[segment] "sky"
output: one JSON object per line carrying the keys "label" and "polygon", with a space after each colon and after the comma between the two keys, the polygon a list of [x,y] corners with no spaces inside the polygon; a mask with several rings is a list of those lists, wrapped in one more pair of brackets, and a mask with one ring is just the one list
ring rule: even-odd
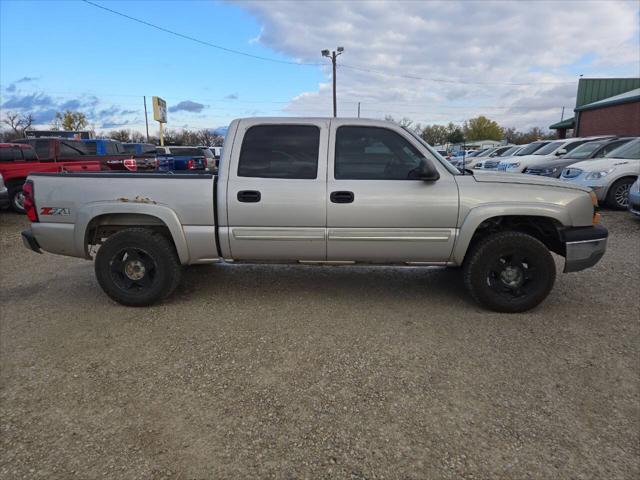
{"label": "sky", "polygon": [[[544,127],[559,120],[564,106],[566,116],[572,116],[578,78],[640,77],[640,4],[637,0],[583,1],[366,1],[362,0],[340,1],[134,1],[80,0],[58,1],[0,0],[0,112],[32,113],[38,125],[48,127],[56,112],[68,109],[84,112],[97,132],[123,128],[144,131],[144,95],[150,110],[152,95],[163,97],[168,103],[168,128],[218,128],[241,116],[331,116],[331,64],[319,51],[344,46],[337,68],[338,116],[356,116],[359,101],[363,118],[405,117],[422,124],[457,122],[483,114],[505,126],[523,129]],[[150,133],[157,133],[157,123],[150,119]]]}

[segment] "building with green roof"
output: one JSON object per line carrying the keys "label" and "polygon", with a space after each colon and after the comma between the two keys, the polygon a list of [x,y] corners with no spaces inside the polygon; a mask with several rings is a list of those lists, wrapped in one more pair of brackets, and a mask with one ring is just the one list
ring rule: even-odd
{"label": "building with green roof", "polygon": [[574,130],[574,136],[606,135],[633,136],[640,136],[640,78],[609,78],[589,79],[579,78],[574,116],[548,126],[552,129],[557,130],[558,138],[565,138],[568,130]]}

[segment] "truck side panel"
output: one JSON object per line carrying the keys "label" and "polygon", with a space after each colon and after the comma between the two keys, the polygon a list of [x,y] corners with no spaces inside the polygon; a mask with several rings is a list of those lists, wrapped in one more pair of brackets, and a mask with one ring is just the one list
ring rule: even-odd
{"label": "truck side panel", "polygon": [[[165,225],[170,232],[182,263],[201,263],[217,259],[215,235],[213,188],[213,177],[209,175],[112,174],[111,174],[35,174],[29,177],[34,183],[34,192],[39,221],[32,225],[34,234],[44,250],[59,254],[86,257],[87,230],[94,221],[102,225],[140,225],[139,217],[144,216],[150,225]],[[127,222],[127,215],[134,216],[132,222]]]}

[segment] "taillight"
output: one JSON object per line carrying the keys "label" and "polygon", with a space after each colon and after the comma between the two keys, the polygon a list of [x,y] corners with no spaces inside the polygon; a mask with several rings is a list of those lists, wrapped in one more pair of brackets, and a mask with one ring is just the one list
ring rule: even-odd
{"label": "taillight", "polygon": [[30,179],[23,184],[22,190],[24,197],[23,205],[25,209],[26,213],[28,217],[31,222],[38,222],[37,210],[36,210],[34,198],[34,188],[33,183]]}
{"label": "taillight", "polygon": [[124,161],[124,165],[127,170],[132,171],[137,171],[137,163],[135,159],[131,158],[129,159],[125,159]]}
{"label": "taillight", "polygon": [[195,163],[193,159],[189,159],[187,163],[187,169],[195,169]]}

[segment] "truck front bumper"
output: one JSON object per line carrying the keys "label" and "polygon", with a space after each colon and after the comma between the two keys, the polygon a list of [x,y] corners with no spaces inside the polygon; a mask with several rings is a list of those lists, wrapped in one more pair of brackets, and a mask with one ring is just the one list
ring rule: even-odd
{"label": "truck front bumper", "polygon": [[40,246],[30,230],[24,230],[21,234],[23,243],[25,247],[37,253],[43,253]]}
{"label": "truck front bumper", "polygon": [[565,249],[565,264],[564,273],[574,272],[583,270],[593,266],[600,260],[605,253],[608,235],[607,229],[599,225],[589,227],[580,227],[567,229],[562,232],[562,239]]}

